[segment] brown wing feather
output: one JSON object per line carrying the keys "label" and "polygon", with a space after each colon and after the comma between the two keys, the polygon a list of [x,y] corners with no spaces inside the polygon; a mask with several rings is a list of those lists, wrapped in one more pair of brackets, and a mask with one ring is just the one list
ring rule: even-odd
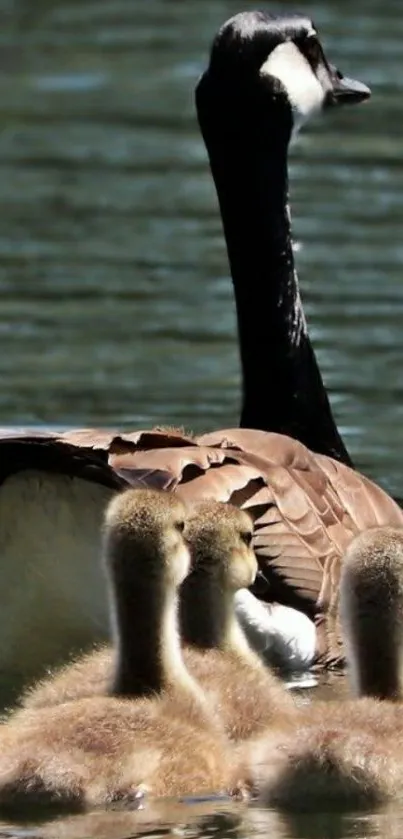
{"label": "brown wing feather", "polygon": [[328,457],[313,454],[303,444],[282,435],[246,429],[227,429],[195,438],[175,429],[157,428],[124,433],[115,431],[85,429],[58,433],[51,431],[32,432],[21,429],[0,429],[0,480],[21,469],[36,468],[76,475],[118,489],[129,484],[147,483],[177,492],[190,503],[210,497],[242,506],[250,511],[255,521],[254,546],[261,566],[270,584],[269,599],[295,606],[315,618],[318,626],[321,649],[325,663],[341,658],[338,619],[338,587],[341,557],[352,536],[365,528],[382,524],[403,526],[403,513],[394,501],[365,477]]}

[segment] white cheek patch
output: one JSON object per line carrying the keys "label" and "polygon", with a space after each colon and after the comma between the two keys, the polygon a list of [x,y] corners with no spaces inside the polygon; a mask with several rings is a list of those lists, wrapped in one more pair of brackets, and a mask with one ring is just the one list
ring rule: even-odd
{"label": "white cheek patch", "polygon": [[308,61],[293,42],[289,41],[279,45],[272,51],[260,70],[260,75],[269,75],[278,79],[285,89],[292,108],[294,125],[293,130],[293,136],[305,122],[322,108],[325,97],[325,92]]}

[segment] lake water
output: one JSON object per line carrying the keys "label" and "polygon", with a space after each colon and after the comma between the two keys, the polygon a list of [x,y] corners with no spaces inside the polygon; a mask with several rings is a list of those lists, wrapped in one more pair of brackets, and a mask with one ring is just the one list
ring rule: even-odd
{"label": "lake water", "polygon": [[[205,0],[0,0],[0,378],[0,424],[109,425],[131,428],[161,423],[178,424],[197,431],[237,424],[240,383],[233,298],[216,199],[194,113],[193,89],[215,30],[230,15],[253,4]],[[366,106],[328,115],[303,134],[292,155],[292,204],[299,274],[310,328],[337,420],[357,466],[393,492],[403,494],[403,281],[403,45],[403,17],[398,0],[325,0],[295,5],[313,16],[332,58],[344,72],[371,84],[374,98]],[[20,827],[18,836],[121,839],[141,833],[228,837],[320,837],[403,836],[402,811],[397,808],[382,814],[319,815],[290,821],[270,812],[210,803],[161,806],[158,813],[97,816]],[[15,835],[15,827],[0,824],[0,836]]]}

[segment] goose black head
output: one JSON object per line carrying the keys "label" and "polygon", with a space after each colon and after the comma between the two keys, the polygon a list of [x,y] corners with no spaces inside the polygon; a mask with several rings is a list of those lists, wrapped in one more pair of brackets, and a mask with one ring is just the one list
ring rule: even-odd
{"label": "goose black head", "polygon": [[273,15],[258,11],[249,11],[235,15],[223,25],[216,36],[212,46],[209,67],[199,83],[197,93],[197,104],[199,109],[203,95],[203,88],[215,88],[216,98],[226,102],[231,111],[231,103],[249,117],[258,106],[270,105],[276,116],[283,114],[289,124],[290,133],[297,130],[313,114],[327,107],[347,103],[358,103],[370,97],[370,89],[361,83],[345,77],[327,60],[316,29],[309,18],[297,14]]}

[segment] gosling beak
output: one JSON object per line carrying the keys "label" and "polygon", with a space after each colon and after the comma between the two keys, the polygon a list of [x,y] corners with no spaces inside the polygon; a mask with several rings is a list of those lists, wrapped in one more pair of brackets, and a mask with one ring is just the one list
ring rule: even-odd
{"label": "gosling beak", "polygon": [[329,92],[328,104],[332,105],[353,104],[357,104],[370,98],[371,94],[371,90],[364,84],[357,80],[343,76],[337,68],[332,65],[329,66],[332,84],[332,88]]}
{"label": "gosling beak", "polygon": [[254,592],[257,594],[262,594],[266,593],[269,588],[269,584],[262,570],[258,569],[253,587]]}

